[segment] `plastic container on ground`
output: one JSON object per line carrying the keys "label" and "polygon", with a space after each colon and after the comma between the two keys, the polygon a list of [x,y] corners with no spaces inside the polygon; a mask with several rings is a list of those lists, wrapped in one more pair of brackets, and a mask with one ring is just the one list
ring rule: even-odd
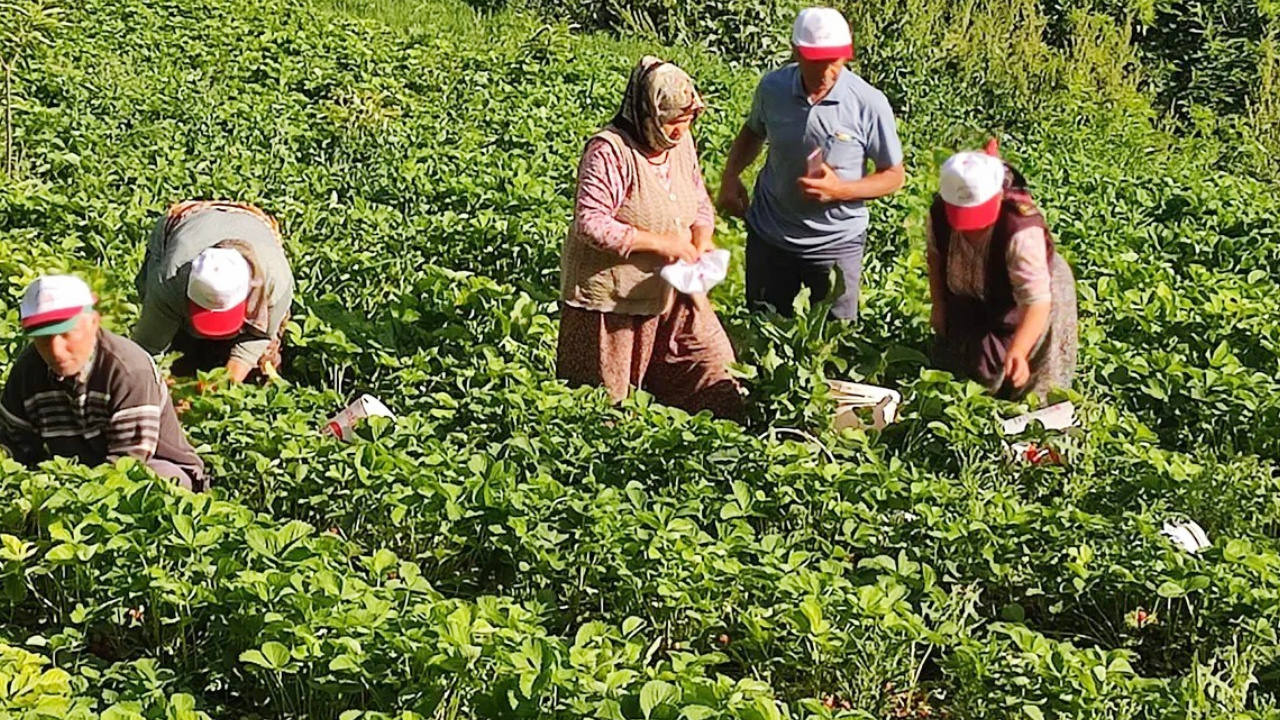
{"label": "plastic container on ground", "polygon": [[901,394],[894,390],[876,386],[839,380],[829,380],[828,385],[836,405],[834,424],[836,429],[865,427],[866,423],[864,419],[864,415],[870,415],[872,429],[880,430],[898,420],[898,408],[902,401]]}
{"label": "plastic container on ground", "polygon": [[327,422],[324,431],[344,441],[350,441],[354,434],[353,430],[356,423],[363,418],[375,416],[386,417],[395,420],[395,414],[378,399],[365,393]]}

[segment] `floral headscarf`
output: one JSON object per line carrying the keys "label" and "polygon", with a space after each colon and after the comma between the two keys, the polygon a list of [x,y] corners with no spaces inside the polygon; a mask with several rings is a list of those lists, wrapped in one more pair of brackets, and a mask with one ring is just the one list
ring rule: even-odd
{"label": "floral headscarf", "polygon": [[653,56],[643,56],[633,69],[620,108],[610,124],[628,135],[643,151],[660,152],[675,147],[678,141],[667,136],[662,125],[691,112],[696,117],[703,110],[704,105],[689,75],[675,65]]}

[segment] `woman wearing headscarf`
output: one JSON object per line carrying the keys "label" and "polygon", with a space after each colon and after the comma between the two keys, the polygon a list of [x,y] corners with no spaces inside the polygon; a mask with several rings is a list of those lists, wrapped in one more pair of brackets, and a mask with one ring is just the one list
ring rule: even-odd
{"label": "woman wearing headscarf", "polygon": [[927,229],[930,289],[933,306],[931,322],[935,332],[934,361],[940,367],[983,384],[995,395],[1012,400],[1032,393],[1043,399],[1051,388],[1070,388],[1077,361],[1077,307],[1074,276],[1068,264],[1057,252],[1041,211],[1033,200],[1022,174],[999,158],[995,139],[984,152],[960,152],[944,162]]}
{"label": "woman wearing headscarf", "polygon": [[562,312],[557,357],[557,376],[572,383],[604,386],[617,402],[634,387],[647,390],[662,402],[694,412],[706,409],[721,417],[738,418],[743,413],[740,386],[728,373],[734,352],[705,294],[678,293],[660,274],[662,266],[680,261],[692,262],[713,248],[714,216],[702,177],[690,127],[704,107],[690,77],[677,66],[647,55],[633,68],[621,107],[611,121],[588,141],[579,165],[574,218],[560,255]]}

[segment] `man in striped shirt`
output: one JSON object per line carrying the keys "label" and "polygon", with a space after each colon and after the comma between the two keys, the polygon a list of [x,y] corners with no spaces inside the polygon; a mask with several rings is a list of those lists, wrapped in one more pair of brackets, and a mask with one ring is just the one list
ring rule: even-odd
{"label": "man in striped shirt", "polygon": [[0,399],[0,452],[7,451],[16,461],[31,466],[51,456],[72,457],[92,466],[130,456],[144,462],[158,474],[196,491],[205,489],[204,465],[181,430],[168,389],[151,357],[136,343],[102,329],[92,293],[81,279],[68,275],[42,276],[28,287],[20,309],[22,327],[33,343],[15,360]]}

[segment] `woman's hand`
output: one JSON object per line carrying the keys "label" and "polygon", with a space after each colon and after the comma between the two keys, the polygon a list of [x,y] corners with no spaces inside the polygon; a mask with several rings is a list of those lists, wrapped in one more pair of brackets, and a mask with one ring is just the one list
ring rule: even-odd
{"label": "woman's hand", "polygon": [[669,263],[684,261],[692,263],[697,261],[701,253],[695,245],[689,228],[682,228],[677,235],[666,236],[666,247],[658,252]]}
{"label": "woman's hand", "polygon": [[657,253],[669,264],[678,263],[683,260],[687,263],[697,263],[699,253],[694,244],[694,238],[674,234],[667,237],[667,247]]}
{"label": "woman's hand", "polygon": [[675,234],[658,234],[637,229],[632,245],[632,252],[650,252],[659,256],[667,265],[683,260],[691,263],[696,262],[700,254],[693,241],[693,235],[690,227],[681,227]]}
{"label": "woman's hand", "polygon": [[1024,388],[1030,380],[1031,370],[1028,357],[1048,327],[1051,305],[1050,300],[1027,306],[1006,353],[1004,368],[1005,379],[1016,389]]}
{"label": "woman's hand", "polygon": [[699,225],[692,228],[692,242],[699,256],[716,249],[716,246],[713,239],[714,231],[714,225]]}
{"label": "woman's hand", "polygon": [[1004,364],[1004,377],[1016,389],[1021,389],[1030,381],[1031,372],[1028,358],[1025,353],[1021,352],[1010,351],[1006,356]]}

